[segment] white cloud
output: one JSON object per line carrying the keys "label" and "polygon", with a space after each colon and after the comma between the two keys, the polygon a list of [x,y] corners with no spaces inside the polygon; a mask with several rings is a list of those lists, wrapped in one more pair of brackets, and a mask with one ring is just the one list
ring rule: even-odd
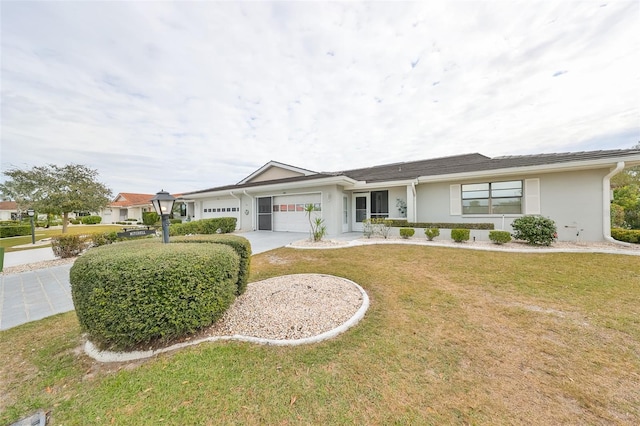
{"label": "white cloud", "polygon": [[469,152],[497,155],[631,147],[640,139],[640,42],[636,34],[640,7],[637,2],[482,2],[200,2],[2,2],[2,170],[51,163],[82,163],[96,169],[114,192],[154,192],[162,188],[177,192],[235,183],[271,159],[319,171],[330,171]]}

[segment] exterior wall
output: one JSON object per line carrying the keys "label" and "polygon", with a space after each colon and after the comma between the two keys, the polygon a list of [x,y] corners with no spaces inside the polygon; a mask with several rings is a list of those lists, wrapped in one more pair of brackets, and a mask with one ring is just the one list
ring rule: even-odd
{"label": "exterior wall", "polygon": [[400,187],[392,187],[388,189],[389,217],[390,218],[406,219],[406,210],[404,216],[400,211],[397,205],[399,199],[400,200],[405,203],[405,207],[407,204],[407,190],[405,186]]}
{"label": "exterior wall", "polygon": [[271,167],[252,179],[251,178],[251,182],[260,182],[285,178],[303,176],[303,174],[301,173],[288,170],[277,167]]}
{"label": "exterior wall", "polygon": [[15,211],[4,210],[0,210],[0,220],[5,221],[13,220],[11,218],[12,213],[17,214],[17,212]]}
{"label": "exterior wall", "polygon": [[[603,241],[602,222],[603,218],[602,205],[602,179],[608,173],[608,169],[578,171],[493,178],[485,178],[456,182],[460,184],[538,178],[540,182],[540,212],[542,216],[551,218],[556,223],[559,241]],[[496,229],[512,231],[511,224],[514,219],[523,215],[521,214],[493,215],[450,215],[450,186],[453,182],[442,183],[425,183],[417,186],[417,222],[485,223],[493,223]]]}
{"label": "exterior wall", "polygon": [[[250,231],[258,229],[257,220],[257,198],[266,197],[275,197],[291,195],[300,195],[309,194],[309,198],[320,196],[322,205],[321,217],[327,229],[327,236],[334,236],[342,233],[342,198],[343,192],[342,188],[335,185],[294,189],[283,191],[237,191],[233,193],[234,196],[215,196],[193,200],[193,220],[197,220],[212,217],[237,217],[237,231]],[[212,213],[203,210],[211,208],[223,207],[239,207],[239,212]]]}

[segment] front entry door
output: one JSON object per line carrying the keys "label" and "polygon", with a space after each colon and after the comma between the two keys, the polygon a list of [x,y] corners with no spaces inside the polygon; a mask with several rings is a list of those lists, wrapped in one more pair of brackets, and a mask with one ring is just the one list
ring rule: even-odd
{"label": "front entry door", "polygon": [[353,203],[352,226],[352,230],[356,232],[362,232],[364,229],[363,225],[363,221],[369,218],[370,198],[369,193],[354,193],[352,199]]}
{"label": "front entry door", "polygon": [[258,230],[272,230],[272,197],[262,197],[257,199],[258,207]]}

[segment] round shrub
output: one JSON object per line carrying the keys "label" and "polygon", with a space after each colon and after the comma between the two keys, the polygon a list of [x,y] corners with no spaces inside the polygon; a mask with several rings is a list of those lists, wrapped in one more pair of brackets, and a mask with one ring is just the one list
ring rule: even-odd
{"label": "round shrub", "polygon": [[436,237],[440,235],[440,232],[438,228],[426,228],[424,231],[426,238],[427,236],[428,241],[431,241]]}
{"label": "round shrub", "polygon": [[415,234],[415,230],[412,228],[401,228],[399,231],[401,237],[405,239],[407,239],[411,237]]}
{"label": "round shrub", "polygon": [[470,238],[470,230],[468,229],[452,229],[451,232],[451,237],[455,242],[459,242],[468,241]]}
{"label": "round shrub", "polygon": [[511,236],[509,232],[505,231],[494,230],[489,232],[489,239],[493,242],[497,244],[503,244],[507,243],[511,241]]}
{"label": "round shrub", "polygon": [[91,224],[97,224],[101,223],[102,218],[99,216],[83,216],[81,219],[82,223],[90,225]]}
{"label": "round shrub", "polygon": [[69,258],[77,256],[87,249],[90,243],[86,237],[76,234],[64,234],[60,235],[56,235],[51,238],[52,250],[55,256],[61,258]]}
{"label": "round shrub", "polygon": [[515,239],[527,241],[529,244],[536,245],[543,245],[550,246],[556,236],[557,229],[554,221],[548,218],[538,216],[528,215],[516,219],[512,222],[513,236]]}
{"label": "round shrub", "polygon": [[153,226],[158,223],[160,222],[160,216],[155,212],[143,212],[142,217],[143,215],[143,224],[147,226]]}
{"label": "round shrub", "polygon": [[165,342],[179,336],[187,335],[213,323],[228,309],[235,297],[239,258],[232,248],[221,244],[163,244],[157,241],[141,240],[93,248],[75,262],[70,271],[70,279],[73,301],[80,324],[97,346],[103,349],[128,350],[154,341]]}
{"label": "round shrub", "polygon": [[247,287],[250,271],[251,254],[252,254],[250,242],[246,238],[235,235],[223,234],[214,234],[210,235],[203,235],[183,236],[175,237],[169,241],[172,243],[206,243],[223,244],[232,247],[239,257],[239,268],[236,294],[240,295],[244,293]]}

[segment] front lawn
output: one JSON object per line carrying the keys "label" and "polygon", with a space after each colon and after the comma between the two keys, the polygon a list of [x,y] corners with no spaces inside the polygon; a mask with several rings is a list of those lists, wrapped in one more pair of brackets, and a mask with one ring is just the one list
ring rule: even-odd
{"label": "front lawn", "polygon": [[[123,225],[99,224],[95,225],[68,225],[67,234],[88,234],[114,231],[119,232],[123,229]],[[4,247],[6,252],[25,250],[43,247],[40,245],[29,247],[16,247],[19,246],[26,245],[32,243],[32,238],[30,234],[25,236],[2,238],[0,240],[0,247]],[[62,227],[49,228],[51,229],[41,228],[35,228],[35,240],[38,241],[58,235],[62,235]]]}
{"label": "front lawn", "polygon": [[399,245],[379,245],[332,250],[279,249],[253,256],[251,281],[293,273],[324,273],[345,277],[365,287],[372,304],[363,321],[338,338],[311,346],[273,347],[234,342],[207,343],[144,361],[119,364],[98,364],[80,352],[81,335],[73,312],[0,332],[0,424],[7,424],[40,409],[51,412],[52,424],[182,425],[187,424],[603,424],[640,424],[640,260],[625,255],[485,252],[434,247]]}

